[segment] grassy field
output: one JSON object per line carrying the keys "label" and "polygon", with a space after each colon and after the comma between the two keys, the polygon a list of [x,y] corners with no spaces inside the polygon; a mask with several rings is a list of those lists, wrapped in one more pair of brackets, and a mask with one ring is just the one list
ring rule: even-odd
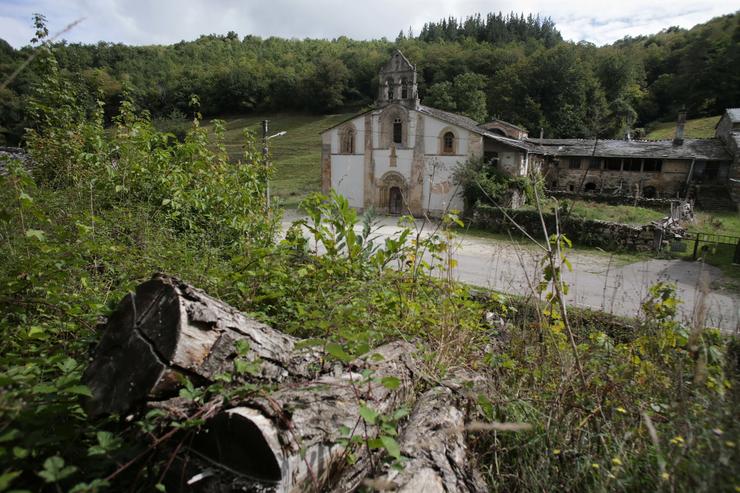
{"label": "grassy field", "polygon": [[352,113],[329,115],[289,114],[256,115],[229,117],[224,118],[226,125],[226,146],[233,161],[241,160],[242,148],[242,131],[248,129],[261,136],[261,120],[269,119],[269,134],[273,135],[282,131],[288,132],[283,136],[270,139],[270,148],[276,175],[271,183],[274,196],[279,196],[286,206],[295,206],[307,193],[320,190],[320,161],[321,149],[320,132],[348,118]]}
{"label": "grassy field", "polygon": [[[715,127],[721,116],[713,116],[700,119],[687,120],[685,128],[685,138],[709,138],[714,137]],[[674,137],[675,133],[676,122],[660,122],[647,125],[647,139],[653,140],[670,139]]]}

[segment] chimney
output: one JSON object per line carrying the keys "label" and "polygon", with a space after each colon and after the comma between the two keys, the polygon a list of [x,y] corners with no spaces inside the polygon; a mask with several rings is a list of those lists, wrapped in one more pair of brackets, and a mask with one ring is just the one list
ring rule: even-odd
{"label": "chimney", "polygon": [[673,142],[674,145],[682,145],[684,140],[684,130],[686,119],[686,111],[684,107],[679,113],[676,128],[675,136]]}
{"label": "chimney", "polygon": [[544,137],[544,128],[541,127],[540,132],[540,139],[543,139]]}

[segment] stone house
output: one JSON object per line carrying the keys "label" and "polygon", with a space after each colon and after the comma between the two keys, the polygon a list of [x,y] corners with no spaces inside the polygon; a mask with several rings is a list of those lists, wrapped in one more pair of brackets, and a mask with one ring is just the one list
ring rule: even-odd
{"label": "stone house", "polygon": [[439,216],[449,210],[463,210],[463,201],[459,186],[454,179],[455,169],[470,158],[477,157],[491,161],[513,175],[525,176],[530,168],[529,152],[536,147],[520,138],[525,135],[514,133],[517,128],[484,128],[470,118],[420,104],[415,66],[397,49],[386,64],[380,69],[377,99],[374,107],[322,132],[322,189],[325,194],[332,189],[347,197],[351,206],[359,210],[373,208],[382,213]]}
{"label": "stone house", "polygon": [[600,139],[526,139],[531,143],[538,145],[548,165],[542,170],[549,189],[575,192],[617,194],[650,198],[657,197],[682,197],[691,196],[707,208],[735,208],[730,195],[731,173],[737,174],[737,164],[732,164],[737,156],[737,132],[733,139],[727,129],[733,114],[737,117],[736,110],[729,110],[718,125],[715,138],[705,139],[684,139],[685,113],[680,113],[674,140],[647,141]]}

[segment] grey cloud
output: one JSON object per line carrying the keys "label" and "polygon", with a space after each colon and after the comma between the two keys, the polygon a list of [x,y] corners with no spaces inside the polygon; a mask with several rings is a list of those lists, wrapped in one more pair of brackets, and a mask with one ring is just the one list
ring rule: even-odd
{"label": "grey cloud", "polygon": [[590,41],[599,44],[611,42],[626,35],[649,34],[672,25],[687,27],[740,8],[740,0],[732,0],[721,5],[711,0],[685,0],[661,1],[627,0],[605,3],[583,0],[561,0],[556,3],[543,0],[522,0],[516,5],[498,0],[411,0],[403,2],[384,0],[372,2],[353,0],[277,0],[265,1],[243,0],[32,0],[0,0],[0,36],[16,47],[26,44],[33,33],[30,23],[31,12],[46,13],[52,33],[78,18],[85,17],[85,21],[64,37],[71,42],[95,43],[100,40],[133,44],[162,44],[193,39],[202,34],[236,32],[243,36],[247,34],[301,38],[333,38],[345,35],[354,39],[394,38],[398,32],[412,27],[416,33],[425,22],[448,16],[462,17],[476,12],[509,11],[516,6],[517,12],[536,13],[552,17],[566,39]]}

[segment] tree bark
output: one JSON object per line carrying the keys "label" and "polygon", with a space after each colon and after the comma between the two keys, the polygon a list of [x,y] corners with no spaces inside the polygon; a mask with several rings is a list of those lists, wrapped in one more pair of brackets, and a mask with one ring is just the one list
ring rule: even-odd
{"label": "tree bark", "polygon": [[83,382],[91,388],[92,396],[85,405],[90,416],[113,413],[127,413],[148,399],[164,398],[175,393],[183,376],[190,378],[197,385],[208,384],[217,375],[232,370],[234,360],[237,356],[237,341],[248,344],[247,360],[261,360],[260,373],[253,378],[257,381],[279,382],[289,379],[307,379],[313,377],[321,361],[321,353],[308,349],[296,350],[297,340],[251,318],[177,279],[163,274],[155,274],[152,279],[138,286],[135,292],[127,294],[105,324],[103,336],[83,377]]}
{"label": "tree bark", "polygon": [[[204,458],[222,469],[253,480],[275,492],[324,491],[329,488],[338,466],[346,459],[347,447],[341,443],[343,426],[350,430],[350,434],[362,436],[363,440],[377,437],[377,427],[366,423],[360,415],[361,406],[365,405],[382,415],[391,413],[412,399],[415,368],[412,345],[401,341],[382,346],[350,364],[346,370],[335,375],[328,374],[308,383],[278,390],[266,397],[247,400],[232,408],[224,411],[207,422],[194,437],[191,449],[200,458]],[[222,485],[235,483],[227,474],[204,479],[199,487],[199,491],[223,491]],[[398,378],[398,386],[391,389],[379,382],[384,377]],[[370,379],[365,379],[361,374],[364,369],[372,372]],[[172,488],[177,491],[185,488],[182,483]]]}
{"label": "tree bark", "polygon": [[383,477],[367,483],[405,493],[423,492],[428,493],[462,493],[487,491],[487,487],[480,474],[472,465],[465,442],[465,414],[458,406],[459,399],[453,391],[446,387],[431,388],[418,399],[400,438],[401,454],[410,459],[400,471],[393,470]]}

